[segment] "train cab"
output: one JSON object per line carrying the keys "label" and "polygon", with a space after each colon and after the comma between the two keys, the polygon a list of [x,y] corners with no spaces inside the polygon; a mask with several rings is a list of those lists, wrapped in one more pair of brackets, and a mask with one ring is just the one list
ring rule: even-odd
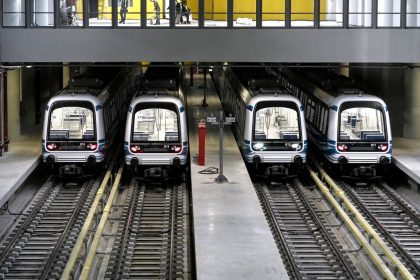
{"label": "train cab", "polygon": [[185,106],[178,98],[171,96],[148,95],[135,98],[130,105],[126,123],[125,142],[125,161],[128,166],[131,166],[134,172],[146,178],[160,177],[167,177],[171,171],[185,166],[188,159],[188,141]]}

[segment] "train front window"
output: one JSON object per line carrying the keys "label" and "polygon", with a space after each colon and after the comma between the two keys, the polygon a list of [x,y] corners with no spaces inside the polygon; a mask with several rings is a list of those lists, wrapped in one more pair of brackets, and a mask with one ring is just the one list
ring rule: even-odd
{"label": "train front window", "polygon": [[162,107],[156,108],[156,105],[150,107],[143,105],[134,113],[132,141],[135,142],[179,142],[179,123],[177,110],[176,106],[172,104],[162,105]]}
{"label": "train front window", "polygon": [[298,108],[293,102],[282,102],[278,104],[271,102],[260,102],[257,106],[254,118],[254,127],[253,136],[254,140],[300,140],[300,129],[298,113]]}
{"label": "train front window", "polygon": [[93,105],[88,102],[81,102],[77,104],[73,102],[60,102],[54,104],[50,112],[49,127],[49,140],[63,141],[76,140],[94,140],[95,138],[94,112]]}
{"label": "train front window", "polygon": [[351,104],[355,102],[350,102],[342,106],[340,113],[340,122],[339,124],[340,128],[339,137],[340,141],[386,141],[385,119],[383,110],[381,105],[376,102],[372,102],[360,104]]}

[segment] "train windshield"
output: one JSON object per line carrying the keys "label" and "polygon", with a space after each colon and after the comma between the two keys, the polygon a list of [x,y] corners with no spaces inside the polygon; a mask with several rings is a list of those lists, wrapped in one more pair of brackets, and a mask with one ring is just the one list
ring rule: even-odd
{"label": "train windshield", "polygon": [[254,129],[253,136],[254,140],[300,140],[300,129],[298,109],[297,105],[292,102],[261,102],[257,104],[254,117]]}
{"label": "train windshield", "polygon": [[[134,115],[132,132],[132,142],[179,142],[179,122],[178,111],[176,105],[171,103],[141,103],[142,104],[137,105]],[[159,107],[156,105],[159,104]]]}
{"label": "train windshield", "polygon": [[386,141],[387,137],[386,136],[385,116],[382,105],[377,102],[347,102],[341,106],[340,113],[340,122],[339,124],[340,128],[339,137],[340,141]]}
{"label": "train windshield", "polygon": [[63,141],[76,140],[95,140],[95,132],[94,109],[93,105],[89,102],[62,101],[54,103],[51,107],[49,119],[49,140]]}

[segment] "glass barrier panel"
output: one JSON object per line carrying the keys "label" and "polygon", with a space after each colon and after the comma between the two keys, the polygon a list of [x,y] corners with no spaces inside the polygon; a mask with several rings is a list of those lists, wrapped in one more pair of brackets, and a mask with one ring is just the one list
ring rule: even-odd
{"label": "glass barrier panel", "polygon": [[175,25],[178,27],[198,27],[198,4],[199,6],[198,0],[175,0]]}
{"label": "glass barrier panel", "polygon": [[349,0],[349,27],[371,27],[372,25],[372,0],[358,1],[360,0]]}
{"label": "glass barrier panel", "polygon": [[3,21],[2,25],[10,27],[15,26],[25,26],[25,0],[3,0],[2,7],[3,14],[2,15]]}
{"label": "glass barrier panel", "polygon": [[[100,1],[89,1],[88,14],[89,22],[89,26],[92,27],[108,27],[112,26],[112,1],[110,0],[104,0]],[[92,5],[92,2],[96,2],[96,3]]]}
{"label": "glass barrier panel", "polygon": [[328,0],[326,1],[321,1],[320,12],[320,26],[323,27],[337,27],[339,28],[343,26],[343,0]]}
{"label": "glass barrier panel", "polygon": [[393,1],[387,0],[389,1],[378,1],[378,27],[398,27],[400,26],[400,22],[401,2],[399,1]]}
{"label": "glass barrier panel", "polygon": [[407,6],[406,11],[407,9],[406,20],[406,26],[409,27],[420,27],[420,0],[407,0]]}
{"label": "glass barrier panel", "polygon": [[[141,0],[118,0],[118,26],[121,27],[140,27],[141,23]],[[112,4],[110,0],[108,0],[110,6]],[[108,11],[111,12],[111,10]]]}
{"label": "glass barrier panel", "polygon": [[[53,27],[54,25],[54,1],[52,0],[30,0],[29,2],[30,16],[28,25],[32,26]],[[59,1],[64,1],[65,4],[65,0],[61,0]]]}
{"label": "glass barrier panel", "polygon": [[313,27],[314,25],[314,1],[301,0],[297,0],[295,1],[291,1],[291,26],[294,27]]}
{"label": "glass barrier panel", "polygon": [[[59,24],[61,26],[75,27],[79,27],[83,26],[83,0],[60,0],[60,10],[59,19],[60,17]],[[41,1],[43,0],[38,0]]]}
{"label": "glass barrier panel", "polygon": [[256,25],[256,1],[254,0],[234,0],[233,7],[233,26],[236,27],[255,27]]}
{"label": "glass barrier panel", "polygon": [[147,26],[152,27],[169,27],[169,1],[159,0],[148,0],[147,5]]}
{"label": "glass barrier panel", "polygon": [[285,1],[283,0],[262,0],[262,26],[265,27],[284,27],[285,25]]}
{"label": "glass barrier panel", "polygon": [[227,27],[227,0],[204,0],[204,26],[207,27]]}

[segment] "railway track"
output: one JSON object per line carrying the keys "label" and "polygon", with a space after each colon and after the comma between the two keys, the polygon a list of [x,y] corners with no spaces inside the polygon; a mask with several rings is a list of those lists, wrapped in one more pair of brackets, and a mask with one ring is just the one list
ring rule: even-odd
{"label": "railway track", "polygon": [[54,182],[47,187],[43,188],[12,230],[1,246],[0,265],[0,279],[59,279],[61,274],[90,206],[97,189],[97,184],[92,180],[81,185],[67,184],[63,182]]}
{"label": "railway track", "polygon": [[374,184],[366,186],[350,185],[341,182],[340,185],[345,191],[348,196],[358,209],[381,236],[401,258],[401,260],[415,278],[420,278],[420,215],[411,207],[393,190],[387,184],[383,183]]}
{"label": "railway track", "polygon": [[286,262],[286,266],[292,279],[362,279],[349,257],[345,255],[339,243],[329,229],[325,226],[326,222],[316,214],[311,204],[306,198],[302,190],[300,185],[289,182],[284,182],[270,186],[260,183],[254,183],[257,192],[275,236],[279,249],[283,256]]}
{"label": "railway track", "polygon": [[158,185],[132,184],[128,189],[125,201],[120,205],[116,205],[112,207],[123,207],[119,218],[112,218],[119,221],[118,227],[104,278],[109,279],[190,279],[190,262],[188,254],[189,232],[188,223],[189,219],[188,206],[188,197],[185,184],[177,185]]}

